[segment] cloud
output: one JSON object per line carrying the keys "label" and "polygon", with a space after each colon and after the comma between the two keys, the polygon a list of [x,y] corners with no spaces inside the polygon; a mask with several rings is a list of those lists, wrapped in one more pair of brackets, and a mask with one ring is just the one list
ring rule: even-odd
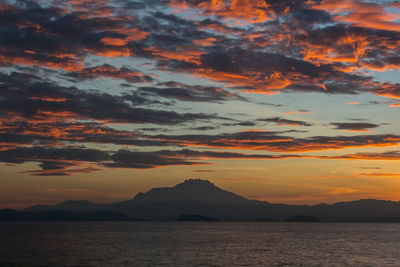
{"label": "cloud", "polygon": [[[191,0],[79,1],[2,1],[0,8],[0,161],[8,163],[38,162],[40,170],[29,171],[33,175],[66,175],[96,171],[102,168],[138,168],[147,169],[165,166],[211,164],[213,159],[279,159],[296,158],[398,160],[398,152],[376,153],[357,153],[338,156],[266,155],[228,152],[227,149],[289,153],[367,147],[395,146],[399,144],[400,137],[396,134],[340,136],[306,136],[309,132],[250,130],[229,133],[229,127],[254,127],[268,123],[276,125],[312,127],[314,123],[280,117],[255,118],[250,116],[244,120],[222,116],[214,113],[225,104],[236,105],[241,101],[244,106],[236,106],[227,115],[235,117],[244,110],[248,114],[254,98],[242,95],[257,93],[267,94],[315,92],[325,94],[372,94],[393,99],[400,99],[400,83],[380,81],[370,72],[400,69],[398,46],[400,41],[398,15],[399,5],[391,1],[331,0],[311,1]],[[335,122],[321,125],[341,130],[365,132],[383,125],[356,121],[351,123]],[[90,149],[95,144],[110,144],[114,151]],[[293,107],[286,113],[309,114],[310,110]],[[185,130],[200,131],[214,130],[215,134],[185,134]],[[281,108],[284,104],[264,102],[260,103],[271,109]],[[203,106],[207,112],[186,112]],[[193,147],[208,148],[204,151],[188,149]],[[127,146],[134,146],[135,150],[126,150]],[[219,106],[208,109],[210,103]],[[399,105],[387,102],[392,108]],[[207,151],[211,148],[219,151]]]}
{"label": "cloud", "polygon": [[86,167],[78,167],[88,162],[93,163],[99,163],[109,159],[109,155],[103,151],[93,149],[73,148],[69,147],[59,148],[37,147],[19,147],[2,151],[0,151],[0,161],[10,163],[39,162],[39,166],[42,170],[36,170],[26,171],[23,173],[27,173],[37,176],[62,176],[71,175],[75,173],[88,173],[101,170],[92,166]]}
{"label": "cloud", "polygon": [[[1,39],[0,46],[2,52],[1,61],[3,65],[17,64],[39,66],[74,71],[83,70],[85,57],[89,55],[97,55],[107,57],[129,56],[131,52],[128,48],[129,43],[146,38],[147,33],[137,27],[137,20],[133,17],[126,15],[122,17],[113,16],[113,12],[119,13],[117,9],[103,1],[88,8],[79,8],[71,2],[64,5],[44,7],[33,1],[25,1],[26,4],[14,5],[1,4],[0,12],[3,26],[0,30]],[[70,8],[69,4],[72,4],[72,11]]]}
{"label": "cloud", "polygon": [[330,12],[333,15],[335,20],[352,24],[359,27],[372,28],[382,30],[400,31],[400,25],[397,21],[399,17],[398,13],[392,12],[385,9],[389,8],[394,9],[400,7],[394,5],[370,2],[371,1],[353,0],[340,1],[334,0],[325,0],[321,1],[310,1],[311,8]]}
{"label": "cloud", "polygon": [[206,15],[210,15],[215,14],[222,18],[231,19],[235,19],[244,20],[251,23],[258,23],[267,21],[272,19],[273,13],[269,10],[269,6],[266,2],[262,1],[253,1],[249,0],[239,1],[223,1],[219,0],[215,1],[194,1],[172,0],[170,5],[174,8],[179,8],[186,9],[188,5],[193,8],[200,8]]}
{"label": "cloud", "polygon": [[79,71],[71,72],[67,73],[66,75],[77,79],[78,80],[94,79],[99,78],[104,78],[123,79],[128,82],[135,83],[147,83],[153,81],[153,77],[149,75],[146,75],[137,70],[132,69],[125,67],[117,68],[109,64],[102,64],[104,65],[89,68],[85,68]]}
{"label": "cloud", "polygon": [[334,157],[332,158],[337,158],[355,160],[400,160],[400,151],[388,151],[386,152],[378,153],[374,152],[368,153],[361,153],[342,155],[343,156]]}
{"label": "cloud", "polygon": [[[263,154],[254,154],[220,151],[201,151],[189,149],[173,150],[143,151],[139,151],[123,149],[116,151],[109,151],[85,148],[67,147],[58,148],[43,146],[33,146],[31,147],[21,147],[0,151],[0,162],[18,164],[28,162],[37,162],[41,170],[30,170],[22,172],[36,176],[60,176],[71,175],[79,173],[89,173],[98,171],[104,168],[120,168],[151,169],[160,167],[175,166],[197,166],[214,164],[211,162],[205,162],[214,159],[233,160],[231,159],[255,160],[303,159],[301,158],[316,159],[335,160],[340,159],[357,160],[361,159],[366,160],[400,160],[399,151],[391,151],[383,153],[366,153],[350,154],[339,156],[319,156],[288,154],[273,155]],[[372,174],[367,176],[378,176]]]}
{"label": "cloud", "polygon": [[153,101],[133,95],[113,95],[96,91],[82,90],[76,87],[64,87],[48,81],[44,81],[33,76],[13,72],[10,75],[0,74],[2,80],[0,84],[1,94],[0,102],[1,106],[0,110],[9,114],[17,115],[28,119],[49,120],[54,120],[61,117],[65,119],[91,119],[104,122],[115,123],[147,123],[167,125],[173,125],[181,123],[189,123],[199,120],[206,120],[217,119],[220,117],[214,114],[194,113],[179,113],[171,111],[146,108],[134,105],[140,103],[147,104]]}
{"label": "cloud", "polygon": [[193,161],[189,161],[183,158],[177,157],[167,157],[161,152],[137,152],[125,150],[121,150],[112,155],[113,162],[104,164],[108,167],[119,168],[133,168],[146,169],[159,167],[163,166],[184,165],[206,165],[206,163],[201,164]]}
{"label": "cloud", "polygon": [[21,147],[0,151],[0,162],[13,163],[38,162],[41,170],[31,170],[22,172],[37,176],[59,176],[72,175],[75,173],[88,173],[98,171],[105,167],[112,168],[123,168],[150,169],[160,167],[182,165],[191,166],[206,165],[211,164],[203,161],[207,159],[275,159],[300,158],[304,156],[292,155],[257,155],[227,152],[198,151],[186,149],[180,150],[165,150],[145,152],[122,149],[117,151],[104,151],[96,149],[67,147],[57,148],[53,148],[42,146],[35,146],[31,147]]}
{"label": "cloud", "polygon": [[363,176],[374,177],[400,177],[400,173],[360,173],[359,175]]}
{"label": "cloud", "polygon": [[182,101],[201,102],[217,102],[217,103],[230,100],[245,100],[245,98],[218,87],[208,86],[193,85],[189,85],[177,82],[167,82],[163,83],[159,83],[159,87],[150,86],[138,88],[140,94],[147,95],[154,95],[165,98],[169,98],[178,100]]}
{"label": "cloud", "polygon": [[[348,1],[343,5],[337,2],[271,1],[267,3],[262,1],[176,1],[140,1],[129,3],[111,4],[105,1],[90,5],[82,3],[67,2],[53,7],[30,2],[25,5],[2,5],[2,20],[4,26],[0,30],[4,44],[0,43],[3,65],[21,64],[63,69],[72,73],[66,74],[84,79],[100,76],[126,79],[136,82],[151,81],[151,76],[125,68],[117,69],[107,65],[86,67],[84,61],[92,56],[109,57],[146,58],[154,61],[160,70],[191,73],[196,76],[222,82],[231,87],[240,87],[249,92],[276,93],[283,90],[300,91],[315,91],[325,93],[357,93],[369,91],[385,96],[398,97],[397,89],[398,85],[373,82],[371,77],[356,71],[365,68],[380,70],[399,67],[399,58],[394,51],[399,38],[392,32],[378,28],[362,27],[353,23],[338,23],[334,19],[338,17],[323,7],[329,6],[346,8],[343,12],[362,12],[359,10],[374,10],[380,14],[386,9],[385,5]],[[151,4],[190,7],[202,11],[201,19],[196,20],[159,11],[149,12]],[[225,19],[243,20],[249,27],[233,27]],[[263,22],[264,29],[251,25]],[[127,15],[126,9],[133,14],[139,12],[141,16]],[[234,36],[228,36],[225,32],[230,32]],[[214,14],[218,17],[208,17]]]}
{"label": "cloud", "polygon": [[324,151],[333,149],[337,150],[342,149],[360,147],[371,147],[394,146],[398,145],[400,141],[400,137],[395,135],[386,134],[376,135],[335,136],[317,136],[306,138],[298,138],[282,135],[278,132],[266,131],[244,131],[246,132],[229,133],[213,135],[199,135],[147,135],[146,138],[165,142],[170,145],[197,147],[203,147],[227,149],[256,150],[274,152],[291,152]]}
{"label": "cloud", "polygon": [[369,123],[346,123],[332,122],[334,123],[330,123],[330,125],[335,126],[335,129],[340,130],[352,131],[359,132],[365,132],[372,131],[369,129],[378,127],[381,125]]}
{"label": "cloud", "polygon": [[63,162],[66,164],[71,161],[80,161],[97,162],[101,162],[108,159],[109,155],[105,152],[100,151],[95,149],[66,147],[62,148],[34,147],[21,147],[17,148],[4,151],[0,151],[0,158],[2,162],[15,163],[22,163],[28,161],[44,161],[42,165],[41,165],[43,169],[58,169],[64,165],[53,161],[58,161]]}
{"label": "cloud", "polygon": [[113,162],[104,164],[108,167],[149,169],[163,166],[184,165],[190,165],[194,166],[211,164],[203,161],[209,159],[276,159],[299,158],[304,157],[297,155],[259,155],[239,153],[206,151],[198,151],[186,149],[174,151],[170,150],[163,150],[151,152],[141,152],[137,151],[121,150],[115,153],[111,157]]}
{"label": "cloud", "polygon": [[259,119],[257,121],[270,122],[277,124],[279,126],[306,126],[308,127],[314,125],[305,121],[291,120],[279,117],[271,117],[273,118]]}

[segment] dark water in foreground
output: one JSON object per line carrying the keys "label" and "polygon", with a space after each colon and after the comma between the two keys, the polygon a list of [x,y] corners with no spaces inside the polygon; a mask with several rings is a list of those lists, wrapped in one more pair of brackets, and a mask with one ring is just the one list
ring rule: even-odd
{"label": "dark water in foreground", "polygon": [[0,266],[400,266],[400,224],[366,223],[276,223],[260,222],[256,223],[196,222],[59,222],[52,223],[44,222],[32,222],[4,223],[0,224]]}

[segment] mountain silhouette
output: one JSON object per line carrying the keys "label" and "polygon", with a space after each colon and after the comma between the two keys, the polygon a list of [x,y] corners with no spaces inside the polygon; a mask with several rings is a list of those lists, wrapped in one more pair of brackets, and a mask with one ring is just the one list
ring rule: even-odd
{"label": "mountain silhouette", "polygon": [[189,179],[173,187],[158,188],[154,188],[145,193],[138,193],[132,201],[136,203],[155,203],[159,202],[166,203],[214,203],[248,203],[250,200],[219,188],[207,180],[195,179]]}
{"label": "mountain silhouette", "polygon": [[144,193],[138,193],[133,199],[109,204],[98,204],[87,201],[66,201],[56,205],[37,205],[24,209],[24,211],[41,211],[62,210],[74,212],[110,211],[134,218],[141,218],[147,220],[174,221],[183,214],[194,214],[226,221],[283,221],[302,214],[316,218],[320,221],[355,222],[400,222],[400,203],[393,201],[366,199],[332,204],[304,205],[275,204],[262,201],[250,200],[220,188],[207,180],[195,179],[190,179],[172,187],[154,188]]}
{"label": "mountain silhouette", "polygon": [[86,200],[81,200],[77,201],[71,200],[69,200],[64,202],[57,204],[53,206],[49,205],[36,205],[29,208],[25,209],[25,211],[32,211],[51,210],[55,210],[53,209],[59,210],[63,210],[79,212],[83,212],[94,209],[96,210],[99,208],[99,204],[94,203]]}

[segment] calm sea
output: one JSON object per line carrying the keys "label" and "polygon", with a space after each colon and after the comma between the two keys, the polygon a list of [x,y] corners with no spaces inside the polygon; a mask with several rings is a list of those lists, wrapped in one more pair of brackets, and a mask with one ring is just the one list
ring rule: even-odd
{"label": "calm sea", "polygon": [[195,222],[60,222],[6,223],[2,222],[0,226],[0,266],[400,266],[400,224],[370,223],[279,223],[259,222],[255,223]]}

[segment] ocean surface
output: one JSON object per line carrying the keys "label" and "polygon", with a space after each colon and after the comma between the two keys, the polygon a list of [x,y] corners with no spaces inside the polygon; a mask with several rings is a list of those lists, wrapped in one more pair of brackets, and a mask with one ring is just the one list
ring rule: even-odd
{"label": "ocean surface", "polygon": [[400,266],[400,224],[392,223],[317,223],[221,222],[14,222],[10,223],[0,222],[0,266]]}

